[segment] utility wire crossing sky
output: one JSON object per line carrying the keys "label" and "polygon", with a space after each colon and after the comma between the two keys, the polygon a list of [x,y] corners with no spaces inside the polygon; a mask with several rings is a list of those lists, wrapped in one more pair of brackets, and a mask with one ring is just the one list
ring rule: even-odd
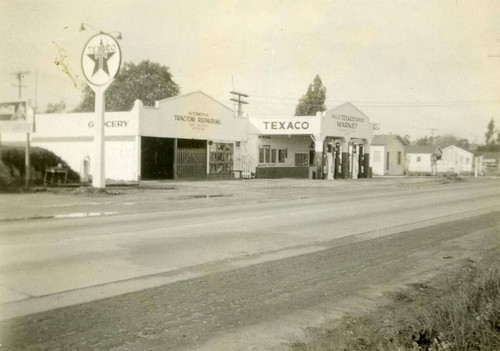
{"label": "utility wire crossing sky", "polygon": [[408,134],[413,138],[428,135],[433,128],[436,135],[449,133],[482,143],[488,121],[493,117],[500,126],[500,24],[498,17],[500,2],[496,0],[472,1],[456,0],[402,1],[289,1],[257,0],[251,1],[157,1],[119,0],[82,1],[66,0],[26,1],[5,0],[0,3],[0,30],[3,34],[0,51],[0,101],[18,100],[18,83],[15,74],[23,70],[22,99],[28,99],[42,113],[48,104],[63,100],[70,110],[79,103],[84,82],[80,66],[81,51],[86,42],[95,32],[90,28],[80,32],[81,23],[87,23],[95,29],[122,35],[121,45],[124,61],[139,62],[146,59],[168,66],[182,93],[200,90],[234,109],[231,90],[250,95],[243,110],[250,115],[293,115],[298,100],[318,73],[327,89],[327,109],[349,101],[359,108],[374,122],[380,124],[380,133]]}

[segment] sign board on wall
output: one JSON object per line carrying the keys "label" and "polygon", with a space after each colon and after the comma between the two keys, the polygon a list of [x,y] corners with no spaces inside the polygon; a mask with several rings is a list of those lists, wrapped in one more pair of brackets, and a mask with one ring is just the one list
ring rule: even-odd
{"label": "sign board on wall", "polygon": [[191,93],[166,99],[158,102],[158,107],[146,107],[141,112],[141,122],[139,126],[139,135],[172,138],[187,139],[233,141],[242,141],[246,136],[247,118],[235,117],[234,111],[200,91]]}
{"label": "sign board on wall", "polygon": [[30,133],[34,131],[34,113],[32,109],[28,107],[26,101],[18,101],[14,102],[8,102],[0,103],[0,133]]}
{"label": "sign board on wall", "polygon": [[222,120],[219,118],[212,118],[209,113],[193,111],[190,111],[185,114],[174,114],[173,117],[176,123],[181,123],[182,125],[189,126],[191,129],[196,131],[205,130],[210,126],[217,126],[222,124]]}
{"label": "sign board on wall", "polygon": [[350,103],[346,103],[331,110],[326,111],[323,119],[322,128],[322,135],[326,137],[341,137],[349,139],[352,138],[356,138],[368,140],[371,140],[373,136],[373,125],[367,116]]}
{"label": "sign board on wall", "polygon": [[367,118],[363,116],[357,116],[341,114],[335,114],[335,113],[330,116],[335,120],[336,127],[340,130],[353,131],[358,130],[365,126],[369,122]]}
{"label": "sign board on wall", "polygon": [[271,117],[267,118],[263,117],[259,117],[249,118],[249,123],[256,129],[253,131],[259,134],[280,135],[310,135],[319,134],[320,130],[320,118],[313,116],[310,117],[306,116],[296,116],[292,117]]}

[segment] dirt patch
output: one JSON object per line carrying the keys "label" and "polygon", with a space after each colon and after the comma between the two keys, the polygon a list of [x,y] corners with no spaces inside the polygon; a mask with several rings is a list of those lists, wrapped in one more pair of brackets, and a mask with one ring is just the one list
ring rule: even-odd
{"label": "dirt patch", "polygon": [[440,275],[428,282],[408,285],[407,289],[387,294],[389,301],[365,315],[348,315],[339,321],[333,321],[328,325],[318,328],[307,329],[308,340],[304,342],[295,342],[288,346],[294,351],[317,350],[467,350],[500,350],[500,259],[491,257],[479,263],[469,260],[464,260],[460,268]]}
{"label": "dirt patch", "polygon": [[124,191],[116,190],[111,190],[107,188],[101,189],[103,188],[88,187],[84,187],[82,186],[74,190],[70,193],[77,195],[97,196],[118,195],[122,195],[126,193]]}
{"label": "dirt patch", "polygon": [[459,175],[453,174],[455,175],[444,175],[441,180],[441,184],[457,183],[467,181],[467,179]]}

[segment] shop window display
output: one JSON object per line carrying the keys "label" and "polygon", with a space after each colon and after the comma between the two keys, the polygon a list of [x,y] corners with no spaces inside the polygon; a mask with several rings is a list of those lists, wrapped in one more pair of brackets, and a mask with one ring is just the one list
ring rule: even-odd
{"label": "shop window display", "polygon": [[210,173],[227,173],[233,170],[233,143],[213,143],[209,148],[210,155],[209,170]]}

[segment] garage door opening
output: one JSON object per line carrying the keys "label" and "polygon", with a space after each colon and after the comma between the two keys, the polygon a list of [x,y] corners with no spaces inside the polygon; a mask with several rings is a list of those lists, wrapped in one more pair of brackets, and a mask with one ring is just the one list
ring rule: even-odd
{"label": "garage door opening", "polygon": [[141,178],[145,180],[166,179],[207,179],[207,140],[182,139],[149,137],[141,137]]}
{"label": "garage door opening", "polygon": [[145,180],[160,179],[174,179],[174,144],[175,140],[171,138],[145,137],[141,137],[141,178]]}

